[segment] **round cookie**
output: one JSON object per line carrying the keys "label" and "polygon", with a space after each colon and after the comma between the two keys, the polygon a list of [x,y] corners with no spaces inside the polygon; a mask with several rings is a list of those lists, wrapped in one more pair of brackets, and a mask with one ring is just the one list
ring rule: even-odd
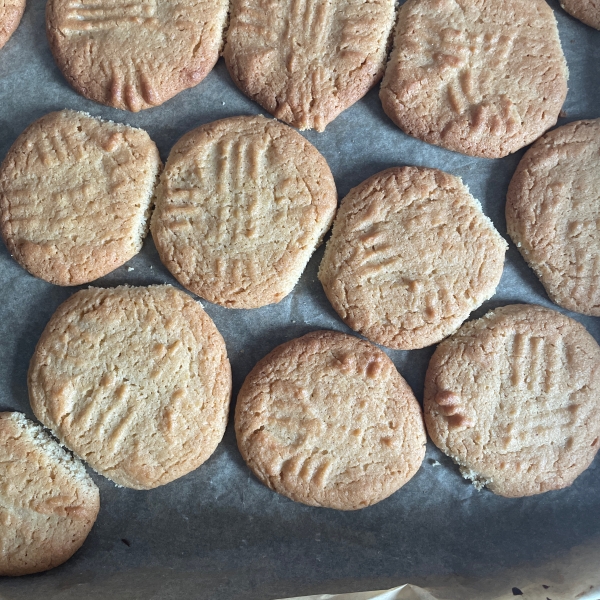
{"label": "round cookie", "polygon": [[99,491],[81,463],[67,452],[38,425],[16,412],[1,412],[0,417],[0,576],[14,576],[35,573],[56,567],[70,558],[82,545],[95,522],[99,509]]}
{"label": "round cookie", "polygon": [[78,292],[59,307],[44,330],[31,361],[28,378],[30,400],[34,413],[64,444],[89,463],[96,471],[120,485],[136,489],[150,489],[174,480],[197,468],[214,452],[225,431],[231,391],[231,372],[223,339],[210,318],[192,298],[170,285],[145,287],[91,288]]}
{"label": "round cookie", "polygon": [[453,336],[439,345],[430,361],[425,380],[424,408],[427,430],[434,443],[460,466],[461,473],[479,489],[485,485],[496,494],[508,497],[522,497],[569,486],[591,463],[599,447],[600,431],[600,404],[597,399],[600,382],[600,347],[583,326],[558,312],[534,305],[512,305],[496,309],[481,319],[467,323]]}
{"label": "round cookie", "polygon": [[560,0],[561,7],[574,17],[586,24],[596,29],[600,30],[600,0]]}
{"label": "round cookie", "polygon": [[570,123],[546,134],[529,149],[519,164],[508,189],[506,209],[507,230],[523,256],[539,277],[551,299],[565,309],[600,317],[600,119]]}
{"label": "round cookie", "polygon": [[217,61],[222,45],[229,4],[228,0],[143,0],[131,2],[124,1],[96,3],[74,2],[70,0],[48,0],[46,12],[46,28],[51,50],[59,67],[72,87],[85,97],[106,105],[135,112],[162,104],[183,90],[195,86],[206,77]]}
{"label": "round cookie", "polygon": [[156,146],[145,131],[127,126],[101,120],[79,112],[66,110],[46,115],[29,126],[16,140],[0,167],[0,232],[11,255],[32,274],[57,285],[80,285],[105,275],[123,264],[140,251],[147,231],[155,185],[162,165]]}
{"label": "round cookie", "polygon": [[344,110],[361,98],[381,79],[384,70],[389,37],[394,24],[395,0],[333,0],[329,1],[317,0],[301,3],[291,0],[279,1],[275,10],[271,0],[232,0],[231,20],[224,52],[225,62],[233,80],[242,91],[279,119],[302,130],[311,129],[321,131]]}
{"label": "round cookie", "polygon": [[22,17],[26,4],[25,0],[0,0],[0,48],[2,48],[17,28]]}
{"label": "round cookie", "polygon": [[426,436],[420,407],[408,385],[385,354],[368,342],[335,331],[316,331],[279,346],[259,362],[246,378],[238,396],[235,415],[235,426],[238,446],[245,461],[261,482],[279,493],[304,504],[347,510],[364,508],[386,498],[410,480],[420,467],[425,453]]}
{"label": "round cookie", "polygon": [[337,205],[336,188],[329,167],[320,153],[296,131],[273,120],[260,117],[233,117],[204,125],[186,134],[173,147],[157,190],[156,209],[152,217],[151,230],[161,260],[184,287],[211,302],[234,308],[254,308],[281,301],[293,289],[313,252],[331,225]]}
{"label": "round cookie", "polygon": [[319,271],[319,278],[332,305],[347,325],[376,343],[396,349],[417,349],[435,343],[457,330],[472,311],[493,295],[502,274],[506,244],[459,178],[437,170],[413,167],[397,167],[378,173],[350,191],[341,204]]}
{"label": "round cookie", "polygon": [[505,156],[532,142],[556,122],[567,93],[568,70],[559,39],[556,21],[552,9],[542,0],[409,0],[400,8],[393,51],[384,76],[380,96],[385,112],[405,133],[436,145],[472,156],[496,158]]}

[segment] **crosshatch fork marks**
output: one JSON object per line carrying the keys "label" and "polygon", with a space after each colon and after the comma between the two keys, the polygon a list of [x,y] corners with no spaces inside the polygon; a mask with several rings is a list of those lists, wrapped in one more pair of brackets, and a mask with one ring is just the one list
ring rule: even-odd
{"label": "crosshatch fork marks", "polygon": [[143,25],[156,24],[156,7],[155,0],[151,2],[129,2],[117,3],[111,6],[106,3],[85,4],[78,2],[69,3],[64,19],[60,25],[61,31],[68,33],[82,31],[91,31],[116,28],[126,25]]}
{"label": "crosshatch fork marks", "polygon": [[231,207],[237,214],[238,218],[220,224],[219,238],[225,239],[226,233],[224,228],[232,224],[233,230],[229,233],[235,244],[241,236],[251,238],[256,236],[261,207],[261,199],[257,189],[247,190],[244,182],[248,180],[255,182],[260,186],[267,176],[267,161],[266,157],[272,145],[272,140],[264,137],[250,136],[245,136],[234,141],[225,139],[220,142],[217,147],[218,160],[216,174],[216,188],[219,195],[235,194],[235,207]]}
{"label": "crosshatch fork marks", "polygon": [[[169,482],[197,467],[213,452],[225,429],[231,386],[230,371],[223,341],[211,320],[189,296],[168,285],[136,288],[120,287],[109,289],[91,288],[74,294],[55,314],[46,329],[33,359],[28,381],[34,412],[43,423],[98,472],[106,475],[116,483],[138,489],[147,489]],[[194,402],[187,402],[183,397],[188,391]],[[185,420],[178,419],[178,414],[185,414]]]}
{"label": "crosshatch fork marks", "polygon": [[143,65],[142,61],[135,61],[128,65],[112,62],[109,68],[110,76],[110,81],[108,93],[111,102],[115,105],[125,105],[131,111],[138,111],[145,102],[149,105],[159,104],[160,102],[158,95],[148,71],[149,67]]}
{"label": "crosshatch fork marks", "polygon": [[559,382],[558,373],[561,367],[561,361],[565,351],[563,342],[557,339],[551,342],[540,336],[531,336],[517,332],[513,338],[512,351],[510,356],[511,382],[513,386],[524,388],[538,396],[542,393],[549,394]]}
{"label": "crosshatch fork marks", "polygon": [[[166,227],[172,231],[184,231],[196,221],[201,222],[202,234],[215,239],[218,243],[238,242],[243,239],[256,237],[259,233],[260,213],[264,203],[255,187],[249,188],[246,183],[250,181],[260,186],[262,181],[268,178],[268,161],[267,156],[272,146],[272,140],[266,136],[243,136],[238,139],[224,138],[217,143],[211,156],[206,158],[212,165],[206,167],[214,171],[215,178],[213,186],[214,194],[221,198],[230,200],[219,204],[216,215],[206,206],[203,197],[207,190],[199,189],[196,193],[188,188],[169,187],[169,195],[177,202],[168,204],[162,209]],[[216,227],[211,230],[208,225],[208,220],[216,218]],[[193,200],[195,193],[200,195],[198,201]]]}
{"label": "crosshatch fork marks", "polygon": [[508,345],[508,356],[510,372],[510,382],[514,389],[515,396],[512,401],[516,403],[503,437],[505,447],[513,449],[527,447],[542,443],[547,439],[552,440],[559,430],[564,433],[565,439],[569,437],[569,429],[577,418],[577,406],[573,406],[573,389],[564,388],[565,380],[564,369],[568,362],[567,355],[567,348],[563,340],[558,336],[530,335],[523,333],[516,333]]}
{"label": "crosshatch fork marks", "polygon": [[[527,496],[566,487],[590,464],[596,453],[600,430],[600,412],[597,400],[597,392],[600,375],[600,346],[581,324],[556,311],[539,306],[514,304],[495,309],[483,318],[466,324],[456,335],[438,346],[429,364],[424,399],[427,428],[434,443],[462,467],[463,476],[474,481],[476,486],[486,485],[494,492],[507,497]],[[472,429],[450,432],[444,413],[437,409],[436,398],[445,395],[466,401],[476,418]],[[449,406],[458,402],[442,402]]]}
{"label": "crosshatch fork marks", "polygon": [[287,26],[284,30],[284,37],[299,43],[304,48],[309,47],[313,48],[316,54],[318,53],[331,27],[332,14],[330,2],[319,0],[293,0],[291,5],[290,16],[287,22]]}

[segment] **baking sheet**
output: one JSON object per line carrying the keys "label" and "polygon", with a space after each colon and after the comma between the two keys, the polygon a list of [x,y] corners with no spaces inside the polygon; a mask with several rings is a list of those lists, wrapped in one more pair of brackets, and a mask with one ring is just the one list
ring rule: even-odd
{"label": "baking sheet", "polygon": [[[460,476],[456,467],[429,442],[423,467],[405,487],[384,502],[358,512],[343,512],[302,506],[270,491],[252,476],[239,455],[231,422],[222,443],[206,465],[178,481],[151,491],[125,490],[92,473],[101,493],[101,510],[96,524],[83,548],[66,564],[42,575],[0,579],[0,599],[23,599],[43,595],[46,599],[115,598],[243,598],[249,600],[391,588],[406,583],[424,586],[439,598],[494,598],[511,596],[513,587],[525,587],[537,572],[539,598],[574,598],[574,591],[561,589],[574,551],[589,574],[600,570],[600,458],[568,489],[523,499],[506,499],[476,490]],[[52,59],[44,33],[44,0],[29,0],[20,28],[0,53],[0,159],[28,124],[50,111],[71,108],[146,129],[158,145],[164,161],[178,137],[198,125],[227,116],[262,113],[260,107],[244,97],[231,82],[222,60],[204,82],[157,108],[134,114],[105,107],[84,99],[70,89]],[[364,179],[388,167],[407,164],[440,168],[461,177],[505,238],[505,190],[523,152],[498,160],[476,159],[436,148],[402,134],[382,112],[377,88],[329,125],[324,133],[303,133],[324,154],[334,174],[340,198]],[[279,304],[255,310],[230,310],[202,302],[226,340],[233,371],[234,397],[247,373],[259,359],[277,345],[314,329],[326,328],[349,332],[327,301],[316,276],[323,249],[317,250],[295,291]],[[60,288],[31,277],[14,262],[0,242],[0,410],[21,410],[31,417],[25,375],[36,341],[56,307],[79,288]],[[563,122],[600,116],[600,33],[567,16],[553,0],[571,76]],[[479,317],[492,308],[512,302],[534,302],[555,308],[511,242],[505,271],[496,295],[472,316]],[[96,285],[176,283],[159,260],[150,237],[141,253]],[[421,401],[425,371],[432,348],[418,351],[387,351]],[[571,314],[600,341],[600,320]]]}

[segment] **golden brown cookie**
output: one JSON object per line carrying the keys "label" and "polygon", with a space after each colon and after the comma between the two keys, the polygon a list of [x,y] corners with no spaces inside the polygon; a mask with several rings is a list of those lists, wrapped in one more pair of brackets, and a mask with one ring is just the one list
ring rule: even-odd
{"label": "golden brown cookie", "polygon": [[0,48],[2,48],[17,28],[22,17],[26,4],[25,0],[0,0]]}
{"label": "golden brown cookie", "polygon": [[190,296],[168,285],[145,287],[90,288],[77,293],[59,307],[44,330],[30,364],[28,379],[30,401],[35,414],[64,444],[85,460],[98,472],[120,485],[136,489],[149,489],[168,483],[195,469],[209,458],[222,438],[226,427],[231,389],[231,372],[223,339],[210,318]]}
{"label": "golden brown cookie", "polygon": [[586,24],[596,29],[600,30],[600,0],[560,0],[561,7],[574,17]]}
{"label": "golden brown cookie", "polygon": [[147,231],[155,185],[162,165],[156,146],[145,131],[124,125],[104,121],[79,112],[66,110],[46,115],[29,126],[14,143],[0,167],[0,232],[11,255],[32,274],[57,285],[78,285],[92,281],[116,269],[140,251]]}
{"label": "golden brown cookie", "polygon": [[549,132],[534,144],[523,157],[511,181],[507,195],[506,214],[508,232],[525,259],[539,277],[551,299],[565,309],[600,317],[600,119],[574,122]]}
{"label": "golden brown cookie", "polygon": [[270,0],[232,0],[231,19],[224,56],[231,77],[242,91],[279,119],[303,130],[308,129],[324,130],[327,124],[362,97],[379,81],[383,74],[389,37],[393,27],[395,10],[393,0],[285,0],[274,3]]}
{"label": "golden brown cookie", "polygon": [[368,342],[335,331],[316,331],[279,346],[259,362],[245,380],[237,400],[235,423],[238,446],[245,461],[261,482],[281,494],[304,504],[347,510],[364,508],[389,496],[409,481],[419,468],[424,457],[426,439],[421,410],[410,388],[386,355]]}
{"label": "golden brown cookie", "polygon": [[137,112],[163,103],[185,89],[195,86],[206,77],[217,61],[222,44],[228,9],[228,0],[103,0],[99,2],[81,2],[70,0],[49,0],[46,12],[46,28],[51,50],[58,65],[67,80],[77,92],[90,99],[113,107]]}
{"label": "golden brown cookie", "polygon": [[568,73],[552,9],[542,0],[409,0],[400,8],[393,52],[387,66],[380,93],[385,112],[406,133],[430,143],[473,156],[493,158],[505,156],[532,142],[556,122],[566,96]]}
{"label": "golden brown cookie", "polygon": [[426,374],[424,400],[425,422],[433,442],[459,465],[461,473],[479,488],[486,486],[496,494],[509,497],[527,496],[569,486],[591,463],[599,447],[600,431],[600,404],[597,399],[600,386],[600,347],[582,325],[558,312],[534,305],[512,305],[496,309],[481,319],[467,323],[453,336],[439,345],[432,358]]}
{"label": "golden brown cookie", "polygon": [[263,117],[232,117],[204,125],[190,132],[178,141],[172,150],[157,190],[156,209],[152,218],[152,234],[162,261],[183,286],[211,302],[234,308],[254,308],[278,302],[291,292],[312,254],[331,225],[337,204],[335,183],[324,157],[299,134],[287,126]]}
{"label": "golden brown cookie", "polygon": [[39,572],[58,566],[70,558],[82,545],[95,522],[99,509],[99,491],[81,463],[67,452],[38,425],[16,412],[1,412],[0,417],[0,576],[15,576]]}
{"label": "golden brown cookie", "polygon": [[456,330],[472,311],[493,295],[502,275],[506,244],[459,178],[437,170],[413,167],[396,167],[376,174],[349,192],[342,202],[319,271],[319,278],[332,305],[347,325],[377,343],[396,349],[416,349],[436,343]]}

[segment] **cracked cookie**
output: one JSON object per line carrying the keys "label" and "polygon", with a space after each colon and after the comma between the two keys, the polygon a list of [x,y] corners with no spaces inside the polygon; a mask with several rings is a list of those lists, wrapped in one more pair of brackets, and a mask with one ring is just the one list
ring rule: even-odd
{"label": "cracked cookie", "polygon": [[233,117],[204,125],[188,133],[176,143],[171,152],[157,190],[156,208],[151,221],[152,234],[161,260],[182,285],[208,301],[232,308],[254,308],[278,302],[291,292],[314,251],[331,225],[337,205],[337,195],[334,180],[325,159],[312,145],[290,127],[264,117]]}
{"label": "cracked cookie", "polygon": [[503,157],[531,143],[556,122],[567,93],[568,70],[559,39],[556,21],[552,9],[542,0],[409,0],[400,8],[393,50],[384,75],[380,95],[385,112],[405,133],[433,144],[469,155],[492,158]]}
{"label": "cracked cookie", "polygon": [[10,253],[17,262],[33,275],[54,284],[67,286],[80,285],[104,276],[126,262],[140,251],[147,231],[155,186],[162,165],[157,147],[145,131],[116,123],[103,121],[80,112],[66,110],[48,114],[33,123],[17,138],[0,167],[0,232]]}
{"label": "cracked cookie", "polygon": [[223,339],[210,318],[190,296],[169,285],[145,287],[90,288],[75,294],[58,308],[43,332],[31,361],[28,376],[30,402],[35,414],[59,439],[98,472],[119,485],[137,489],[149,489],[165,484],[194,470],[209,458],[224,435],[231,392],[231,372]]}
{"label": "cracked cookie", "polygon": [[232,0],[231,20],[224,52],[225,62],[233,80],[242,91],[279,119],[302,130],[311,129],[321,131],[343,111],[365,95],[381,78],[384,71],[388,41],[394,24],[395,0],[278,0]]}
{"label": "cracked cookie", "polygon": [[25,0],[0,0],[0,48],[2,48],[17,28],[22,17],[26,4]]}
{"label": "cracked cookie", "polygon": [[168,0],[117,0],[98,2],[74,2],[70,0],[49,0],[46,11],[46,29],[51,50],[57,64],[70,85],[83,96],[105,105],[134,112],[160,105],[180,92],[201,82],[216,64],[222,46],[229,5],[228,0],[182,0],[175,2]]}
{"label": "cracked cookie", "polygon": [[511,305],[494,310],[481,319],[467,323],[453,336],[439,345],[430,362],[425,379],[424,408],[427,430],[436,446],[457,463],[463,476],[472,480],[477,489],[486,486],[495,493],[507,497],[528,496],[569,486],[591,463],[599,447],[600,431],[600,404],[597,397],[600,384],[600,347],[581,324],[553,310],[534,305]]}
{"label": "cracked cookie", "polygon": [[600,316],[600,119],[571,123],[548,132],[529,149],[519,164],[508,189],[506,209],[507,230],[520,252],[539,278],[551,299],[566,309],[593,316]]}
{"label": "cracked cookie", "polygon": [[261,482],[279,493],[304,504],[347,510],[360,509],[383,500],[408,482],[418,470],[424,457],[426,439],[421,410],[410,388],[386,354],[366,341],[334,331],[316,331],[279,346],[259,362],[246,378],[238,396],[235,417],[235,428],[239,449],[245,461]]}
{"label": "cracked cookie", "polygon": [[319,278],[332,305],[346,324],[374,342],[396,349],[415,349],[434,344],[458,329],[472,311],[493,295],[502,275],[506,244],[459,178],[437,170],[413,167],[396,167],[376,174],[350,191],[341,203],[319,271]]}
{"label": "cracked cookie", "polygon": [[14,576],[35,573],[53,568],[68,560],[81,546],[87,537],[96,519],[100,505],[99,490],[81,463],[61,447],[43,428],[16,412],[1,412],[0,417],[0,576]]}

